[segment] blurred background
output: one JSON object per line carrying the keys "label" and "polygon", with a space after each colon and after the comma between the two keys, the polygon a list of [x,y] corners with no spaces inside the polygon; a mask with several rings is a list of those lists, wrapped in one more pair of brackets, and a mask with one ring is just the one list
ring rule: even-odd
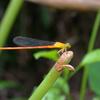
{"label": "blurred background", "polygon": [[[71,50],[74,51],[74,57],[71,63],[73,66],[77,67],[83,57],[87,51],[88,44],[95,19],[97,11],[85,11],[69,9],[57,9],[53,7],[50,7],[25,1],[22,6],[20,11],[10,31],[4,46],[15,46],[17,45],[13,43],[13,38],[17,36],[24,36],[38,39],[43,40],[54,41],[58,41],[66,43],[67,42],[71,43],[72,47]],[[23,50],[7,51],[3,51],[0,55],[0,100],[27,100],[27,99],[30,95],[35,87],[36,86],[38,86],[41,81],[42,81],[44,77],[52,67],[55,62],[54,60],[43,57],[38,58],[40,59],[35,59],[34,54],[41,51],[50,51],[47,49],[37,49],[33,50]],[[79,96],[80,84],[82,77],[83,70],[80,70],[79,72],[72,77],[69,81],[70,89],[72,98],[75,98],[72,100],[78,100]],[[0,23],[3,18],[6,10],[7,10],[9,2],[11,1],[7,0],[0,0]],[[95,48],[99,48],[100,46],[100,34],[98,34],[97,37],[96,41]],[[89,90],[86,95],[87,100],[91,100],[92,91]],[[68,100],[66,99],[54,99],[57,100]],[[47,100],[54,100],[52,99],[44,99]],[[4,33],[0,34],[1,35]]]}

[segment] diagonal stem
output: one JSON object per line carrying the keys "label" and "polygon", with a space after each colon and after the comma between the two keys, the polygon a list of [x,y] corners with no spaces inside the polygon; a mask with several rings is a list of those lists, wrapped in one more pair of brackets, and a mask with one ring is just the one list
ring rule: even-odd
{"label": "diagonal stem", "polygon": [[[95,21],[91,35],[91,37],[89,43],[88,49],[88,53],[92,51],[93,49],[96,38],[99,27],[100,23],[100,11],[98,11]],[[84,70],[82,82],[80,93],[80,100],[84,100],[85,94],[86,93],[86,89],[88,78],[88,72],[89,74],[87,67],[88,66],[84,67]]]}
{"label": "diagonal stem", "polygon": [[66,51],[68,52],[64,52],[60,57],[56,63],[50,71],[45,78],[37,88],[35,91],[36,92],[33,92],[29,99],[30,100],[41,100],[42,98],[52,86],[57,79],[63,71],[63,70],[58,71],[60,70],[58,70],[60,66],[61,67],[63,68],[63,66],[65,63],[66,61],[67,65],[71,60],[73,56],[73,52],[71,51]]}

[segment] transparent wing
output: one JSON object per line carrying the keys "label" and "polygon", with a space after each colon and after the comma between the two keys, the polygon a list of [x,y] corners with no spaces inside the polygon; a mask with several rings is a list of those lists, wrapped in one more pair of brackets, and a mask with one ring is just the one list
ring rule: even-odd
{"label": "transparent wing", "polygon": [[20,46],[43,46],[41,45],[45,46],[48,45],[52,45],[56,42],[45,41],[31,38],[20,36],[18,36],[14,38],[13,41],[14,43]]}

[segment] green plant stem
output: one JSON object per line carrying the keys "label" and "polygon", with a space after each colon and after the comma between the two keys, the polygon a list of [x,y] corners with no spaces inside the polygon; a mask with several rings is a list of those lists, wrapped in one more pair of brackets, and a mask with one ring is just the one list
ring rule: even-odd
{"label": "green plant stem", "polygon": [[42,98],[46,93],[49,89],[54,83],[59,76],[60,76],[61,72],[57,72],[54,67],[50,70],[50,71],[46,77],[38,87],[36,90],[29,99],[30,100],[41,100]]}
{"label": "green plant stem", "polygon": [[[63,71],[64,70],[57,71],[56,67],[57,68],[58,65],[59,67],[59,63],[62,69],[64,64],[65,66],[65,63],[69,63],[71,60],[73,56],[73,52],[72,51],[70,52],[69,50],[69,53],[66,53],[66,52],[61,55],[61,56],[53,67],[50,71],[45,78],[37,88],[35,91],[36,92],[33,92],[29,99],[30,100],[41,100],[42,98],[52,86],[57,79]],[[69,55],[66,55],[67,54]]]}
{"label": "green plant stem", "polygon": [[[88,52],[90,52],[93,48],[96,37],[98,28],[99,28],[100,20],[100,10],[97,15],[96,19],[92,33],[89,43]],[[74,71],[76,72],[71,73],[68,78],[69,79],[74,75],[82,68],[84,67],[82,66],[81,65],[81,61],[79,65],[78,65],[76,70]],[[95,33],[96,31],[96,35]]]}
{"label": "green plant stem", "polygon": [[0,27],[0,46],[3,46],[4,45],[6,40],[7,40],[8,35],[12,27],[15,20],[22,5],[24,1],[25,0],[10,0],[10,4],[9,4],[4,16],[1,22]]}
{"label": "green plant stem", "polygon": [[95,21],[91,35],[90,42],[89,40],[88,52],[91,52],[93,49],[96,38],[99,27],[100,23],[100,11],[98,11]]}
{"label": "green plant stem", "polygon": [[[95,21],[91,35],[88,48],[88,53],[92,51],[93,49],[96,38],[99,27],[100,21],[100,11],[98,11]],[[85,96],[87,83],[88,77],[88,72],[89,74],[87,67],[84,67],[84,70],[82,82],[80,93],[80,100],[84,100]]]}

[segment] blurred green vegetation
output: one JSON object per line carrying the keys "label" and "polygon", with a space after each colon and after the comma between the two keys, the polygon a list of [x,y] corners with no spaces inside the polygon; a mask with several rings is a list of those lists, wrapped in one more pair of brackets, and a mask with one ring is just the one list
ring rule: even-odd
{"label": "blurred green vegetation", "polygon": [[[63,79],[65,78],[59,77],[55,83],[54,85],[44,97],[42,100],[62,100],[69,99],[70,97],[69,96],[69,91],[70,91],[68,83],[65,83],[67,82]],[[68,98],[68,97],[69,97],[69,98]]]}
{"label": "blurred green vegetation", "polygon": [[[72,45],[72,49],[75,53],[75,55],[71,63],[75,66],[76,66],[81,62],[82,66],[84,65],[87,69],[89,73],[88,72],[88,77],[87,79],[89,83],[89,93],[87,97],[86,98],[90,97],[94,100],[99,100],[100,98],[100,85],[99,87],[100,80],[99,76],[100,56],[99,58],[100,52],[100,35],[95,35],[93,40],[96,42],[94,47],[99,49],[95,49],[89,53],[86,54],[87,49],[89,40],[91,35],[90,33],[92,28],[93,28],[94,19],[95,19],[96,12],[86,12],[67,10],[59,10],[54,8],[50,8],[36,4],[28,3],[29,2],[24,2],[24,0],[15,0],[5,1],[1,0],[0,3],[0,46],[14,46],[16,45],[12,43],[13,37],[19,35],[30,36],[36,38],[47,40],[56,41],[60,41],[64,42],[67,41],[71,43]],[[43,78],[43,77],[48,71],[52,65],[53,62],[57,60],[58,56],[57,51],[55,50],[48,51],[48,50],[33,50],[25,51],[27,50],[22,50],[20,51],[3,51],[1,55],[0,56],[0,100],[4,100],[3,99],[5,96],[7,100],[26,100],[30,95],[34,87],[38,85]],[[58,79],[55,84],[50,90],[44,97],[43,100],[62,100],[66,99],[70,100],[76,92],[76,98],[80,97],[79,96],[79,93],[81,77],[83,74],[78,71],[79,74],[74,76],[70,81],[70,82],[67,81],[67,77],[70,73],[69,71],[65,69],[62,75]],[[95,30],[97,30],[98,30],[99,22],[98,20],[98,24],[95,26]],[[90,49],[94,46],[94,42],[90,47]],[[5,92],[7,92],[5,94],[1,94]],[[95,41],[96,36],[98,37]],[[13,91],[14,88],[14,93]],[[92,92],[93,94],[90,93]]]}
{"label": "blurred green vegetation", "polygon": [[50,51],[42,51],[34,53],[33,56],[36,58],[34,59],[38,59],[42,57],[45,58],[50,59],[56,61],[57,61],[58,57],[57,51],[58,52],[57,50],[52,50]]}

